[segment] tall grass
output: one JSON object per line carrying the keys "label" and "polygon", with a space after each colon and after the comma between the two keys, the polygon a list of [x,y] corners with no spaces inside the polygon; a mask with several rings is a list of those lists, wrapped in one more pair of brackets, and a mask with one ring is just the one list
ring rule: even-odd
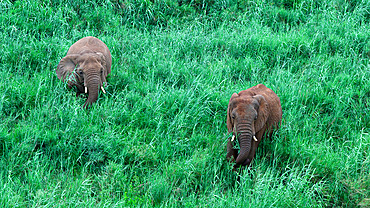
{"label": "tall grass", "polygon": [[[369,14],[370,4],[365,1],[292,1],[284,0],[244,1],[94,1],[40,1],[0,1],[0,79],[0,179],[0,204],[4,207],[52,207],[56,206],[121,207],[141,206],[146,207],[223,207],[227,206],[258,207],[368,207],[370,197],[370,98],[370,72],[369,68],[370,40]],[[242,172],[232,172],[232,165],[225,162],[227,133],[225,121],[228,101],[232,93],[246,89],[261,82],[279,94],[283,110],[283,119],[281,127],[270,140],[263,140],[251,167]],[[101,94],[97,102],[88,111],[81,108],[86,98],[79,97],[55,76],[55,67],[74,41],[89,35],[96,36],[109,46],[113,59],[112,73],[108,77],[107,94]]]}

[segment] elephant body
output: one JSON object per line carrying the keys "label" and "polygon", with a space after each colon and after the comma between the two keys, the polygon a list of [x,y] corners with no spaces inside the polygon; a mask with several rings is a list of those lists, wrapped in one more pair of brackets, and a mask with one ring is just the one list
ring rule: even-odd
{"label": "elephant body", "polygon": [[[273,91],[262,84],[259,84],[248,89],[232,95],[229,102],[227,112],[227,124],[228,132],[232,133],[232,137],[228,138],[227,149],[227,159],[230,161],[235,160],[234,170],[241,166],[249,166],[255,156],[256,150],[259,144],[265,136],[270,137],[273,131],[278,128],[282,118],[282,110],[280,100],[278,96]],[[236,139],[239,141],[240,153],[233,147]]]}
{"label": "elephant body", "polygon": [[90,36],[89,37],[85,37],[79,40],[70,47],[65,57],[61,59],[56,70],[58,78],[68,83],[68,87],[72,88],[74,85],[77,89],[77,96],[81,93],[88,93],[88,97],[84,105],[85,108],[97,100],[100,89],[105,93],[103,85],[106,85],[106,77],[111,71],[112,60],[110,52],[106,44],[97,38]]}

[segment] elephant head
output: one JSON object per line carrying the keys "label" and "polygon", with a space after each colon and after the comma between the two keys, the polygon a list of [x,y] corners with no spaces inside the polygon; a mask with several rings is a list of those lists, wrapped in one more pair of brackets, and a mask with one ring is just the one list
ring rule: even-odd
{"label": "elephant head", "polygon": [[111,69],[107,69],[106,58],[102,53],[98,52],[90,52],[88,53],[73,54],[67,55],[61,59],[57,68],[56,72],[59,79],[68,81],[68,87],[76,86],[79,93],[88,93],[88,98],[84,105],[85,109],[87,107],[97,100],[100,89],[105,93],[103,86],[106,82],[106,78]]}
{"label": "elephant head", "polygon": [[[229,102],[227,113],[227,127],[230,134],[232,131],[232,137],[228,144],[228,155],[233,155],[236,163],[234,169],[241,165],[245,166],[250,164],[254,156],[257,147],[261,139],[266,128],[266,123],[268,119],[269,106],[264,96],[262,95],[250,94],[234,93],[231,98]],[[235,139],[238,139],[240,148],[239,155],[236,149],[232,149],[233,144]]]}

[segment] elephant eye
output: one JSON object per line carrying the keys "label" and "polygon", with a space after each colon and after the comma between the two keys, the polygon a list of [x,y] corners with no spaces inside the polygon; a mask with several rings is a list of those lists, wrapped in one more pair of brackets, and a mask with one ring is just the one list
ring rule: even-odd
{"label": "elephant eye", "polygon": [[83,75],[83,71],[79,71],[77,72],[81,75]]}
{"label": "elephant eye", "polygon": [[256,115],[254,119],[255,120],[257,120],[258,115]]}

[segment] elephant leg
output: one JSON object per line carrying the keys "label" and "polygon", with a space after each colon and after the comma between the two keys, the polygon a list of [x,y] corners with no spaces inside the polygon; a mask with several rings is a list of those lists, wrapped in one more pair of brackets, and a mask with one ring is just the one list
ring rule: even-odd
{"label": "elephant leg", "polygon": [[81,84],[77,84],[75,85],[76,87],[76,97],[80,97],[82,93],[83,95],[84,93],[84,88]]}
{"label": "elephant leg", "polygon": [[227,144],[227,155],[226,157],[229,162],[233,161],[232,160],[231,156],[232,157],[233,156],[234,161],[235,161],[238,155],[238,149],[233,148],[233,142],[230,141],[230,138]]}
{"label": "elephant leg", "polygon": [[266,134],[262,135],[263,136],[267,139],[271,139],[274,132],[275,128],[273,125],[272,127],[266,128],[265,129],[265,133]]}

